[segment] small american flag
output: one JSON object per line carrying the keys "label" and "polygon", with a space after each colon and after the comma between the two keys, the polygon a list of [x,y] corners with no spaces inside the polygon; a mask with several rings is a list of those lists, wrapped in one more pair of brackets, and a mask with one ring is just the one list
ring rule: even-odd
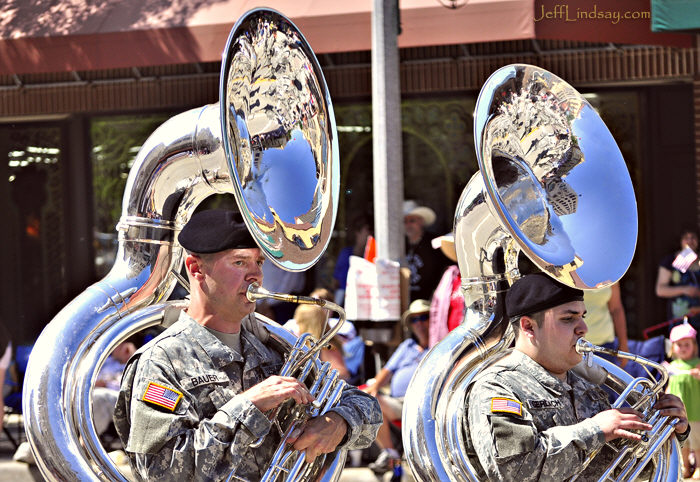
{"label": "small american flag", "polygon": [[505,398],[492,398],[491,405],[491,409],[492,413],[497,412],[502,412],[511,413],[522,416],[522,406],[520,402],[513,400]]}
{"label": "small american flag", "polygon": [[168,388],[153,382],[149,382],[142,399],[147,402],[153,403],[173,411],[179,400],[182,396],[182,394],[176,390]]}
{"label": "small american flag", "polygon": [[686,247],[679,253],[672,263],[672,266],[683,273],[685,273],[692,264],[698,257],[696,253],[690,248]]}

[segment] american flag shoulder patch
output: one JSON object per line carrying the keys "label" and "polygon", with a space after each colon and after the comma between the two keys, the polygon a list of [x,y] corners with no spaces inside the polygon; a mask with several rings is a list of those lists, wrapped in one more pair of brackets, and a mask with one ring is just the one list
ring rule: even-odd
{"label": "american flag shoulder patch", "polygon": [[522,404],[515,400],[504,398],[495,397],[491,399],[491,412],[494,413],[498,412],[511,413],[522,417]]}
{"label": "american flag shoulder patch", "polygon": [[143,401],[155,404],[173,411],[182,396],[182,393],[174,389],[153,382],[149,382],[142,398]]}

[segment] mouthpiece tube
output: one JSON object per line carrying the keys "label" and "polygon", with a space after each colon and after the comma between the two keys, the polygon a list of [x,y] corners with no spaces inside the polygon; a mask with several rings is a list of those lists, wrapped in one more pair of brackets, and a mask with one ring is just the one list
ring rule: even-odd
{"label": "mouthpiece tube", "polygon": [[248,286],[246,297],[252,302],[266,298],[270,298],[298,304],[313,304],[337,312],[339,316],[338,322],[319,339],[311,350],[307,351],[306,354],[299,358],[290,371],[290,374],[294,372],[300,367],[304,366],[309,359],[315,355],[315,353],[328,344],[337,333],[346,319],[346,314],[344,309],[335,303],[322,299],[271,292],[261,286],[257,283],[252,283]]}
{"label": "mouthpiece tube", "polygon": [[636,361],[641,359],[647,361],[637,355],[619,350],[604,347],[593,344],[583,338],[578,338],[575,349],[579,354],[584,355],[587,353],[604,353],[609,355]]}
{"label": "mouthpiece tube", "polygon": [[257,283],[251,283],[248,287],[246,295],[249,301],[254,302],[262,299],[269,298],[297,304],[314,304],[323,307],[328,303],[326,300],[316,298],[293,295],[281,293],[271,292],[261,286]]}
{"label": "mouthpiece tube", "polygon": [[621,354],[636,356],[631,354],[608,348],[595,345],[588,341],[583,338],[578,338],[575,349],[579,354],[583,355],[587,353],[605,353],[613,356],[617,356]]}
{"label": "mouthpiece tube", "polygon": [[662,364],[656,362],[635,354],[603,347],[591,343],[583,338],[578,338],[575,349],[579,354],[584,355],[584,361],[587,361],[589,367],[593,362],[591,358],[593,353],[603,353],[621,358],[627,359],[638,363],[646,370],[648,375],[653,378],[648,368],[656,370],[661,376],[658,386],[663,387],[668,379],[668,372]]}

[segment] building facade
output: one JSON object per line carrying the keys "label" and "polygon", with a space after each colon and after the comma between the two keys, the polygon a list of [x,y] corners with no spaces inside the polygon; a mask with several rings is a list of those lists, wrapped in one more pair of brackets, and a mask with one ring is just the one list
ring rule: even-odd
{"label": "building facade", "polygon": [[[457,41],[424,39],[423,45],[402,46],[400,52],[404,179],[404,197],[418,200],[436,210],[437,220],[432,229],[436,235],[450,231],[455,208],[463,187],[477,171],[472,116],[479,88],[492,72],[504,65],[521,62],[538,65],[569,81],[596,108],[614,136],[627,162],[636,193],[639,213],[639,238],[635,260],[621,283],[632,336],[639,337],[645,327],[666,320],[665,304],[653,294],[659,259],[676,248],[681,228],[699,225],[697,168],[700,156],[700,56],[695,36],[656,44],[585,41],[538,37],[534,24],[503,40]],[[5,64],[0,75],[0,176],[0,205],[5,218],[0,255],[9,275],[3,278],[1,315],[21,343],[31,342],[59,309],[105,273],[115,249],[115,224],[119,217],[125,180],[140,145],[160,123],[180,112],[219,101],[219,61],[174,61],[172,52],[163,63],[152,62],[153,56],[133,54],[133,65],[106,66],[73,64],[45,71],[31,63],[23,72],[16,64]],[[346,46],[316,51],[333,99],[338,130],[341,165],[341,196],[335,238],[315,274],[318,284],[328,284],[336,253],[345,245],[345,226],[356,212],[372,212],[371,54],[368,48],[351,50]],[[117,32],[90,33],[122,58],[122,36]],[[520,8],[525,3],[532,18],[549,6],[541,2],[501,2],[499,8]],[[28,48],[41,50],[41,38],[26,40]],[[137,31],[153,40],[157,29]],[[297,23],[304,32],[303,23],[316,26],[306,16]],[[1,45],[6,53],[14,45],[9,40]],[[180,37],[171,32],[172,45],[179,45]],[[442,16],[454,13],[437,5]],[[350,49],[357,42],[348,38]],[[356,15],[369,16],[367,9]]]}

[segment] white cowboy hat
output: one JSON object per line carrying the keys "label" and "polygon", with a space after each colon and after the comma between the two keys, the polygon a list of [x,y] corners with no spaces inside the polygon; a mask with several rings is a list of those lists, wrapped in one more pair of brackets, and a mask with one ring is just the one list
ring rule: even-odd
{"label": "white cowboy hat", "polygon": [[411,200],[406,200],[403,204],[403,210],[404,216],[413,215],[418,216],[422,218],[426,227],[431,225],[435,222],[436,216],[435,212],[431,208],[424,206],[419,206],[415,201]]}
{"label": "white cowboy hat", "polygon": [[448,258],[454,262],[457,262],[457,258],[455,244],[454,233],[449,233],[442,236],[437,237],[432,239],[431,244],[434,249],[440,248],[444,255]]}
{"label": "white cowboy hat", "polygon": [[417,314],[430,313],[430,302],[426,300],[422,299],[418,299],[410,303],[409,307],[402,315],[402,321],[405,325],[407,323],[407,319],[412,316]]}

